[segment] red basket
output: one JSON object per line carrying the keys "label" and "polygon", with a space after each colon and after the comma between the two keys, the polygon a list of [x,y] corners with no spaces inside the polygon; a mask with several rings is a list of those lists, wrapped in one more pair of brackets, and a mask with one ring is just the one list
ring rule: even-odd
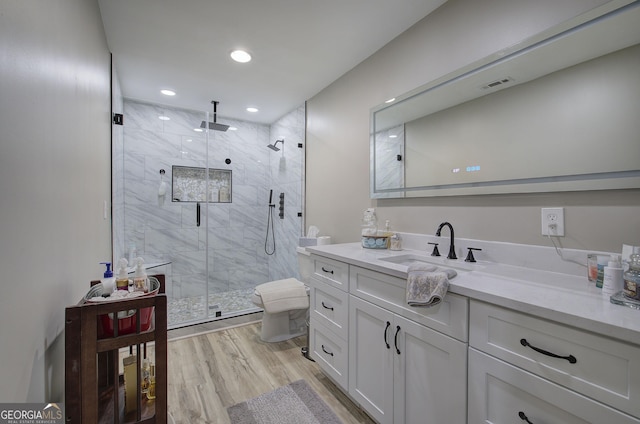
{"label": "red basket", "polygon": [[[118,330],[118,335],[122,335],[131,334],[136,332],[137,320],[136,309],[126,310],[117,312]],[[98,328],[98,338],[111,337],[114,335],[114,324],[113,313],[98,316],[101,324]],[[154,307],[140,308],[140,332],[148,331],[151,327]],[[85,301],[91,303],[98,303],[109,302],[108,300],[96,301],[91,300],[91,298],[101,296],[103,291],[102,284],[95,284],[85,297]],[[159,292],[160,285],[159,281],[154,277],[148,277],[151,290],[139,297],[155,296]]]}

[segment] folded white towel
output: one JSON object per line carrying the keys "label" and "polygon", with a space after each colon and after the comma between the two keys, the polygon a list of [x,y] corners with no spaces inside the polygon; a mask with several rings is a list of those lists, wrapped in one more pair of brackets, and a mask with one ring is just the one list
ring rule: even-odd
{"label": "folded white towel", "polygon": [[449,279],[457,275],[456,271],[452,269],[440,269],[431,265],[420,263],[413,263],[409,265],[408,271],[406,296],[408,305],[413,306],[434,306],[440,303],[448,290],[449,284]]}
{"label": "folded white towel", "polygon": [[277,313],[291,310],[306,309],[309,307],[309,301],[306,289],[303,283],[294,278],[279,280],[261,284],[255,287],[256,293],[261,297],[264,309],[268,313]]}

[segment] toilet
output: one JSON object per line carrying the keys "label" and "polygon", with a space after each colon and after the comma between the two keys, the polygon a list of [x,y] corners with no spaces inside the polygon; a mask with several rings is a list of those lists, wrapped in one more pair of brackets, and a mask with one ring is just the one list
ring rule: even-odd
{"label": "toilet", "polygon": [[264,310],[260,337],[263,342],[279,342],[306,334],[309,305],[309,288],[305,285],[311,273],[311,267],[310,254],[303,248],[298,248],[298,260],[300,273],[302,281],[295,278],[290,278],[268,282],[256,286],[252,298],[253,303]]}

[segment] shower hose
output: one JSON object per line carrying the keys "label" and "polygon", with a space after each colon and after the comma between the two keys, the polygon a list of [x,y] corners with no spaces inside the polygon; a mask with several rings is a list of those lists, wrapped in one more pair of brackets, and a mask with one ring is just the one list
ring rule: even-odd
{"label": "shower hose", "polygon": [[[273,210],[275,209],[275,205],[270,204],[269,207],[267,222],[267,228],[265,240],[265,253],[268,255],[272,255],[275,253],[276,249],[275,236],[273,218]],[[269,246],[269,234],[271,231],[271,246]]]}

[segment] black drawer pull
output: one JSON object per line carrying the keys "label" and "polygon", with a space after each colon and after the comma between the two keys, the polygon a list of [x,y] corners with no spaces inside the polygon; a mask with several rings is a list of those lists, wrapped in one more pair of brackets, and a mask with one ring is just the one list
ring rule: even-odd
{"label": "black drawer pull", "polygon": [[334,274],[334,271],[332,270],[328,270],[323,267],[321,267],[322,271],[326,273]]}
{"label": "black drawer pull", "polygon": [[523,411],[519,411],[518,415],[520,418],[522,420],[529,424],[533,424],[528,418]]}
{"label": "black drawer pull", "polygon": [[396,331],[394,338],[394,343],[396,350],[397,354],[400,354],[401,352],[398,347],[397,341],[398,335],[401,329],[401,327],[399,326],[397,326]]}
{"label": "black drawer pull", "polygon": [[323,345],[321,345],[322,349],[324,353],[329,355],[333,357],[334,355],[334,353],[326,350],[325,346]]}
{"label": "black drawer pull", "polygon": [[391,325],[391,324],[388,320],[386,326],[384,333],[384,341],[386,345],[387,349],[390,349],[390,346],[387,340],[387,334],[388,330]]}
{"label": "black drawer pull", "polygon": [[334,308],[326,305],[325,304],[323,300],[321,303],[324,308],[332,311],[334,310]]}
{"label": "black drawer pull", "polygon": [[521,345],[525,347],[529,347],[539,353],[552,357],[567,360],[569,363],[574,364],[578,361],[577,360],[573,355],[563,356],[558,355],[544,350],[531,345],[531,344],[527,342],[528,341],[524,338],[520,340]]}

